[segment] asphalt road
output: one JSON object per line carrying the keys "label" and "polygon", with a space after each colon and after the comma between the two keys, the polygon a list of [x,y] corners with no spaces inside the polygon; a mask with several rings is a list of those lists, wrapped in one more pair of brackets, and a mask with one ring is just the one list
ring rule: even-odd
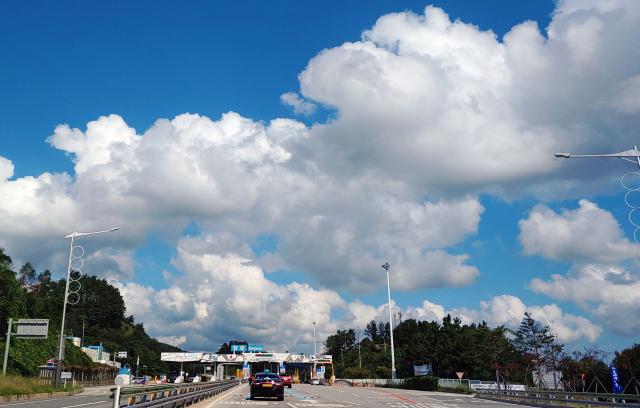
{"label": "asphalt road", "polygon": [[294,384],[291,389],[285,388],[285,400],[263,399],[249,400],[249,387],[244,385],[234,389],[217,400],[209,402],[202,402],[196,405],[197,408],[218,408],[235,407],[239,405],[264,406],[277,406],[291,408],[315,407],[319,408],[326,407],[407,408],[508,408],[514,405],[481,400],[466,395],[380,388],[364,388],[316,386],[304,384]]}
{"label": "asphalt road", "polygon": [[83,393],[70,397],[62,397],[39,400],[34,400],[16,401],[5,403],[0,402],[0,408],[7,408],[12,407],[19,408],[106,408],[112,408],[113,402],[108,398],[111,394],[110,390],[111,386],[107,387],[103,387],[87,388]]}
{"label": "asphalt road", "polygon": [[[377,388],[334,387],[303,384],[294,384],[291,389],[285,388],[285,401],[279,401],[275,399],[263,399],[249,400],[249,385],[242,385],[231,390],[214,399],[210,399],[197,403],[193,408],[218,408],[235,407],[239,405],[256,406],[277,406],[289,408],[315,407],[320,408],[326,407],[401,408],[508,408],[514,405],[476,399],[471,396],[445,393]],[[113,403],[109,398],[111,387],[88,388],[84,393],[75,396],[33,401],[18,401],[6,403],[0,403],[0,408],[14,407],[19,408],[111,408]]]}

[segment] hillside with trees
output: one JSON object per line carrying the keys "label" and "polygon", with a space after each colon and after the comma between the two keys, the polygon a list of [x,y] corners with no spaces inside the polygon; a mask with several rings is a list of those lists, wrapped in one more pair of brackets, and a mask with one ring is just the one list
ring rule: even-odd
{"label": "hillside with trees", "polygon": [[[140,361],[141,373],[152,375],[167,374],[170,370],[168,364],[160,361],[160,353],[167,351],[179,351],[180,349],[160,342],[148,336],[142,324],[136,324],[132,315],[127,317],[124,301],[118,289],[111,285],[106,280],[91,276],[82,276],[80,280],[81,288],[79,292],[80,297],[77,303],[67,305],[65,332],[67,336],[81,337],[84,347],[102,344],[105,352],[127,351],[128,358],[117,360],[134,368],[139,355]],[[47,270],[38,273],[30,263],[26,263],[16,273],[10,257],[0,247],[0,322],[6,326],[9,317],[14,319],[27,318],[49,319],[49,334],[47,340],[12,339],[9,351],[8,372],[28,376],[37,376],[37,367],[55,356],[57,348],[57,339],[60,331],[65,287],[66,283],[64,279],[54,280],[51,273]],[[87,374],[87,378],[100,372],[110,371],[107,367],[93,362],[82,350],[68,341],[66,347],[65,366]],[[6,338],[6,332],[3,328],[0,349],[3,354]]]}

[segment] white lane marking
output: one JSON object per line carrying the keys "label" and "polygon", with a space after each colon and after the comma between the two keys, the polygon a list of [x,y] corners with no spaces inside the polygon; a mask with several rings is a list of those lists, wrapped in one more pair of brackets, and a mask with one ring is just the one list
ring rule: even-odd
{"label": "white lane marking", "polygon": [[63,407],[66,408],[71,408],[85,406],[97,404],[101,403],[110,402],[105,400],[106,401],[101,401],[89,403],[76,405],[67,407]]}
{"label": "white lane marking", "polygon": [[297,408],[297,406],[291,403],[287,403],[290,407],[295,408]]}

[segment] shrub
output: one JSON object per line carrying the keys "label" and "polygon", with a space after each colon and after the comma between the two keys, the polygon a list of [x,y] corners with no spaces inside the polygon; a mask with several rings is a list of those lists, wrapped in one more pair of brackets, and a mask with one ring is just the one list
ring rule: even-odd
{"label": "shrub", "polygon": [[427,391],[434,391],[438,390],[438,377],[434,376],[421,376],[419,377],[414,377],[406,378],[404,384],[400,387],[407,389]]}

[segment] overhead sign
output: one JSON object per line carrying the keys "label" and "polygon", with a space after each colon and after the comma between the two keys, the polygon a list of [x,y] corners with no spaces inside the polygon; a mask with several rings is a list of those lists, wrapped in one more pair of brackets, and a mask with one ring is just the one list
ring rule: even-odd
{"label": "overhead sign", "polygon": [[127,352],[125,351],[123,352],[118,352],[116,357],[118,358],[122,358],[126,359],[127,357]]}
{"label": "overhead sign", "polygon": [[18,338],[45,339],[47,338],[48,334],[49,319],[19,319],[17,323],[17,333],[12,336]]}
{"label": "overhead sign", "polygon": [[457,375],[459,379],[463,379],[462,378],[464,374],[464,372],[456,372]]}
{"label": "overhead sign", "polygon": [[234,351],[245,351],[247,346],[245,345],[231,345],[231,350]]}
{"label": "overhead sign", "polygon": [[248,345],[248,351],[253,351],[262,352],[263,350],[263,345]]}

